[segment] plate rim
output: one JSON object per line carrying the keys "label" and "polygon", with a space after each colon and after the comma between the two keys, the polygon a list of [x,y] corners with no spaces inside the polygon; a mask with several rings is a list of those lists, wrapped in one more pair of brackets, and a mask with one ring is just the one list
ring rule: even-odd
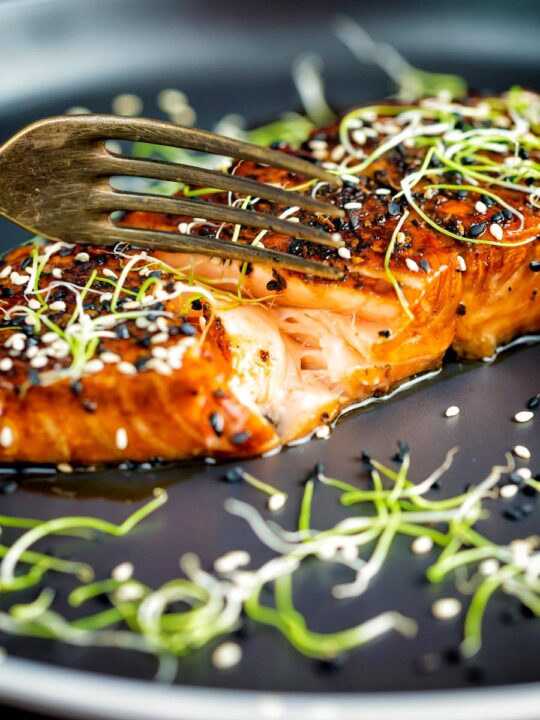
{"label": "plate rim", "polygon": [[[0,697],[9,704],[25,709],[51,712],[57,716],[117,720],[207,720],[211,717],[218,717],[222,720],[277,720],[293,717],[297,720],[358,720],[367,716],[372,720],[386,720],[399,715],[400,720],[432,720],[436,712],[438,720],[481,720],[488,717],[492,720],[537,720],[540,703],[540,682],[524,684],[459,690],[433,690],[389,693],[312,693],[274,692],[183,686],[105,676],[90,672],[49,666],[37,662],[6,657],[1,665],[0,678]],[[31,697],[26,693],[29,685],[32,689]]]}

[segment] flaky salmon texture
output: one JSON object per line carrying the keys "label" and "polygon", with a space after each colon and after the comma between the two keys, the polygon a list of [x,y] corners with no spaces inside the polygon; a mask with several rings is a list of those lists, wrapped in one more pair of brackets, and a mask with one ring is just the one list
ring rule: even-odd
{"label": "flaky salmon texture", "polygon": [[0,460],[9,461],[92,464],[208,456],[221,457],[261,454],[300,438],[329,423],[347,406],[369,397],[383,395],[406,379],[439,366],[450,347],[463,358],[489,358],[499,346],[522,334],[540,331],[540,96],[516,88],[503,96],[463,100],[427,99],[413,106],[389,104],[354,109],[330,127],[315,130],[299,151],[280,145],[281,149],[324,164],[343,179],[341,189],[247,162],[233,164],[226,171],[308,193],[344,208],[345,219],[332,219],[208,189],[208,200],[250,207],[339,233],[345,246],[336,250],[268,232],[204,221],[204,198],[199,219],[133,212],[122,220],[128,225],[224,238],[278,249],[342,268],[345,277],[338,281],[200,256],[151,254],[124,246],[110,249],[37,241],[8,252],[0,267],[1,336],[0,357]]}

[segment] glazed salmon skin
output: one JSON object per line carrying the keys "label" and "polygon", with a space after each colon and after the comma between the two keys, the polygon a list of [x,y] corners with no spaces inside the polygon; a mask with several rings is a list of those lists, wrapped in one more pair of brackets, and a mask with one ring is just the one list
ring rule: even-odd
{"label": "glazed salmon skin", "polygon": [[[4,342],[0,352],[0,459],[90,464],[159,458],[176,459],[206,455],[220,457],[258,454],[298,439],[331,422],[342,409],[367,397],[383,395],[405,379],[439,366],[450,346],[464,358],[486,358],[515,336],[540,330],[540,241],[539,159],[540,97],[517,88],[498,98],[472,98],[456,103],[435,97],[409,107],[394,103],[355,109],[331,126],[314,131],[300,150],[280,146],[340,174],[344,185],[339,189],[245,161],[231,166],[228,172],[309,192],[346,210],[345,219],[331,219],[253,199],[251,207],[339,233],[345,244],[339,251],[280,235],[177,216],[131,213],[122,220],[127,225],[220,237],[261,244],[342,268],[345,278],[336,281],[193,255],[148,254],[132,249],[109,250],[49,243],[22,246],[4,257],[1,273]],[[250,200],[212,191],[211,201],[250,204]]]}

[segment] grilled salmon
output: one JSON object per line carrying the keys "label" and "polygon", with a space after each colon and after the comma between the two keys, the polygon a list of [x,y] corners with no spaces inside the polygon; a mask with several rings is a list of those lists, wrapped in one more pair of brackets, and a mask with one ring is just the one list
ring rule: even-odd
{"label": "grilled salmon", "polygon": [[110,250],[48,243],[20,247],[5,256],[0,270],[3,344],[0,348],[0,460],[90,463],[257,454],[291,442],[330,422],[343,408],[366,397],[383,395],[408,377],[439,367],[449,347],[465,358],[486,358],[515,336],[540,330],[540,205],[538,196],[540,99],[532,93],[514,91],[500,98],[470,98],[458,104],[435,98],[407,107],[394,103],[354,110],[331,126],[314,131],[301,149],[279,148],[325,165],[343,178],[342,188],[308,182],[283,171],[242,161],[231,166],[229,172],[313,194],[346,210],[346,218],[334,219],[209,190],[212,202],[251,202],[251,207],[339,233],[345,244],[339,251],[281,235],[169,215],[130,213],[121,221],[128,225],[256,243],[340,267],[345,277],[337,281],[195,255],[138,252],[135,248]]}

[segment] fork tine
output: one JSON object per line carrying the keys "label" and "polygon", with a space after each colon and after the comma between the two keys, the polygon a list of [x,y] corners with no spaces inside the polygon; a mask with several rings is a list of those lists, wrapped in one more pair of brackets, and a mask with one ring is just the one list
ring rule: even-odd
{"label": "fork tine", "polygon": [[112,222],[104,227],[101,225],[88,241],[94,244],[111,245],[122,242],[153,250],[207,255],[241,261],[261,264],[295,271],[304,274],[337,280],[343,278],[343,272],[337,268],[318,262],[313,262],[297,256],[265,248],[220,240],[216,238],[184,235],[162,231],[118,226]]}
{"label": "fork tine", "polygon": [[194,167],[187,165],[162,161],[136,159],[121,155],[110,153],[112,157],[100,159],[95,165],[100,174],[108,174],[122,176],[136,176],[176,182],[182,182],[201,187],[206,187],[235,192],[254,197],[261,197],[283,206],[294,206],[320,214],[324,214],[333,217],[344,217],[344,212],[341,208],[318,200],[310,195],[305,195],[271,185],[246,178],[217,171]]}
{"label": "fork tine", "polygon": [[[82,117],[81,122],[100,124],[102,129],[98,127],[101,137],[128,141],[133,140],[152,144],[176,147],[257,162],[311,178],[317,178],[338,187],[342,185],[341,179],[318,165],[292,155],[230,138],[208,131],[180,126],[165,122],[143,118],[128,118],[111,115],[87,115]],[[80,121],[76,117],[70,116],[71,120]]]}
{"label": "fork tine", "polygon": [[109,207],[112,212],[117,210],[151,212],[166,214],[179,215],[201,218],[270,230],[288,236],[298,238],[322,245],[337,248],[343,246],[343,240],[333,238],[331,234],[301,223],[296,223],[281,219],[270,214],[236,208],[225,205],[200,200],[158,196],[150,194],[111,191],[97,198],[97,203]]}

